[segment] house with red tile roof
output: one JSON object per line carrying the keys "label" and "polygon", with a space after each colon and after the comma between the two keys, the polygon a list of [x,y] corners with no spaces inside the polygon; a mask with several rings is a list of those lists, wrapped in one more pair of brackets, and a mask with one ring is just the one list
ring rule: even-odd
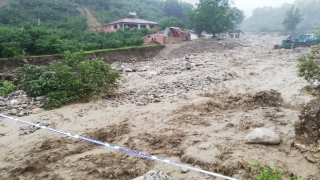
{"label": "house with red tile roof", "polygon": [[109,23],[104,25],[103,28],[105,32],[110,32],[115,31],[119,29],[130,28],[136,28],[140,29],[144,28],[148,28],[152,29],[157,28],[158,24],[157,22],[150,21],[136,18],[136,13],[134,13],[130,12],[128,17],[112,22]]}

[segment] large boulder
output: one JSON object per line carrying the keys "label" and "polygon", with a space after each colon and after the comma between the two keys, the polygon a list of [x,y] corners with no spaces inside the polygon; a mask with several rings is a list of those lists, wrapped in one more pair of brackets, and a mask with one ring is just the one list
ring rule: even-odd
{"label": "large boulder", "polygon": [[272,130],[267,128],[257,128],[255,129],[245,137],[245,142],[251,144],[279,144],[281,140],[279,136]]}

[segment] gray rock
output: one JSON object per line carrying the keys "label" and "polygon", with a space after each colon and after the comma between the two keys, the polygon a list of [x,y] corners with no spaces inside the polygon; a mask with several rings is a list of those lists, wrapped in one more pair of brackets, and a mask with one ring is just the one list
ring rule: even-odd
{"label": "gray rock", "polygon": [[136,105],[139,106],[143,106],[146,105],[142,102],[137,102]]}
{"label": "gray rock", "polygon": [[158,72],[154,71],[150,71],[149,73],[148,71],[148,74],[153,75],[158,75]]}
{"label": "gray rock", "polygon": [[17,116],[20,117],[24,116],[26,114],[22,111],[18,113]]}
{"label": "gray rock", "polygon": [[10,112],[10,114],[15,115],[18,113],[17,109],[12,109]]}
{"label": "gray rock", "polygon": [[132,72],[134,71],[130,68],[127,68],[123,71],[128,72]]}
{"label": "gray rock", "polygon": [[19,104],[19,101],[17,100],[11,100],[10,103],[10,105],[15,105]]}
{"label": "gray rock", "polygon": [[46,97],[44,96],[38,96],[40,97],[36,97],[36,101],[40,101],[44,99]]}
{"label": "gray rock", "polygon": [[169,180],[169,179],[168,175],[164,174],[163,172],[151,170],[152,171],[147,172],[145,175],[138,177],[134,179],[131,180]]}
{"label": "gray rock", "polygon": [[255,129],[245,137],[245,142],[251,144],[279,144],[281,140],[279,136],[272,130],[267,128],[257,128]]}
{"label": "gray rock", "polygon": [[190,170],[189,169],[182,167],[180,167],[181,173],[186,173]]}

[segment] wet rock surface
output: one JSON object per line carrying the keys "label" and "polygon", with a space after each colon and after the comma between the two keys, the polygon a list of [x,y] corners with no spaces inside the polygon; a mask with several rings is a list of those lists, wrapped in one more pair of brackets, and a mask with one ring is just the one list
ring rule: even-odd
{"label": "wet rock surface", "polygon": [[295,139],[294,146],[299,149],[301,150],[305,157],[309,162],[318,164],[320,169],[320,99],[316,99],[311,101],[310,101],[300,113],[299,117],[299,121],[295,123],[295,135],[296,133]]}
{"label": "wet rock surface", "polygon": [[4,96],[0,96],[0,113],[3,114],[21,117],[31,114],[37,114],[43,111],[43,102],[45,98],[44,96],[33,98],[28,97],[24,91],[20,90],[11,93]]}
{"label": "wet rock surface", "polygon": [[245,137],[245,139],[246,143],[253,144],[279,144],[281,140],[279,136],[272,130],[267,128],[256,128]]}

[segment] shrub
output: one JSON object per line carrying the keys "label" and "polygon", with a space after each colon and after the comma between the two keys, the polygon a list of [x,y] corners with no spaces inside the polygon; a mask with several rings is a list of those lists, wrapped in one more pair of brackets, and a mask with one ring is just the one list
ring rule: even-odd
{"label": "shrub", "polygon": [[4,95],[9,93],[15,90],[15,87],[13,83],[4,79],[3,77],[0,81],[0,95]]}
{"label": "shrub", "polygon": [[102,93],[109,93],[111,89],[117,88],[117,79],[120,77],[118,72],[111,70],[109,65],[105,63],[102,59],[95,58],[91,60],[85,60],[83,53],[84,52],[72,53],[68,51],[64,53],[62,60],[55,61],[49,64],[49,66],[44,66],[26,65],[17,69],[16,72],[20,73],[22,77],[19,86],[25,90],[29,96],[33,97],[45,95],[46,99],[44,105],[45,110],[59,107],[62,105],[74,100],[87,101],[95,95],[99,95]]}
{"label": "shrub", "polygon": [[300,176],[293,174],[289,174],[289,176],[285,176],[284,170],[280,168],[278,169],[271,165],[268,167],[257,161],[251,160],[249,160],[248,163],[257,173],[255,175],[252,180],[297,180],[301,177]]}
{"label": "shrub", "polygon": [[316,45],[318,46],[312,46],[311,49],[311,54],[303,56],[298,59],[299,63],[299,75],[300,77],[304,77],[309,83],[312,83],[316,81],[320,82],[320,57],[319,59],[320,51],[320,45]]}

